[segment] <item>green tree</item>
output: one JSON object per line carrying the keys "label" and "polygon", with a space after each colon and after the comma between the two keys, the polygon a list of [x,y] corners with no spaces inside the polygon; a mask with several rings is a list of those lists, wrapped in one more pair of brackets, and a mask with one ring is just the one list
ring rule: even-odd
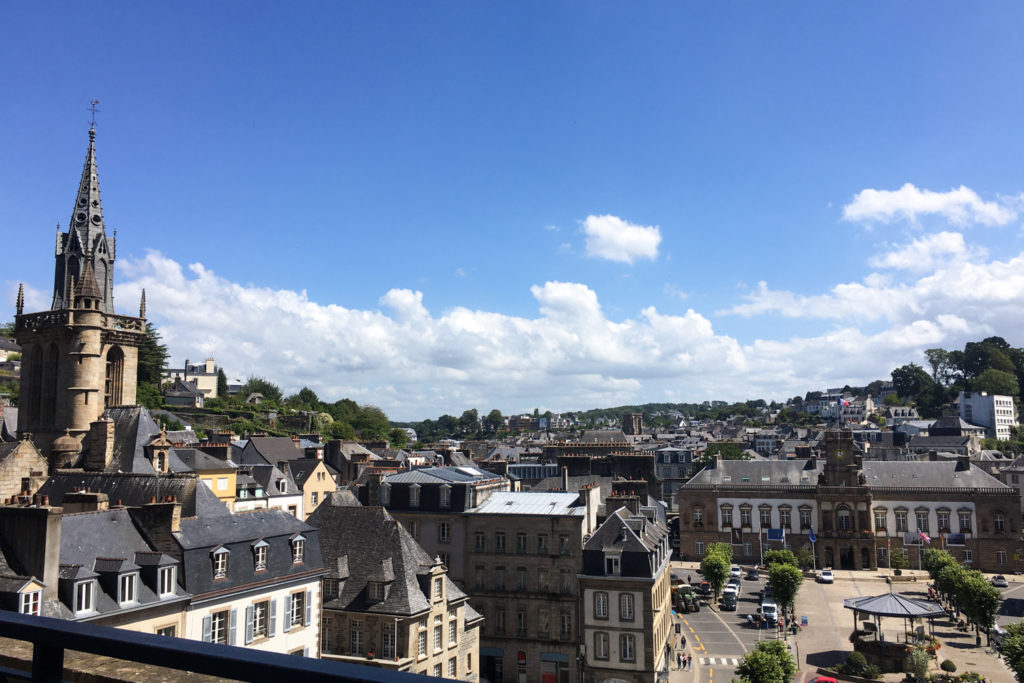
{"label": "green tree", "polygon": [[138,349],[137,380],[138,385],[148,384],[158,388],[167,365],[168,352],[166,346],[162,343],[160,334],[152,322],[147,322],[145,332]]}
{"label": "green tree", "polygon": [[914,679],[918,683],[923,683],[926,678],[931,659],[930,655],[925,650],[918,648],[914,648],[907,657],[905,669]]}
{"label": "green tree", "polygon": [[408,442],[408,435],[403,429],[395,428],[388,433],[388,441],[392,448],[401,449],[405,448]]}
{"label": "green tree", "polygon": [[335,420],[328,426],[327,433],[330,439],[337,439],[349,441],[356,439],[355,431],[349,422],[341,420]]}
{"label": "green tree", "polygon": [[363,406],[353,418],[350,423],[360,438],[370,440],[384,440],[392,428],[386,416],[382,410],[374,406]]}
{"label": "green tree", "polygon": [[798,591],[803,581],[802,572],[794,565],[777,563],[769,566],[769,573],[768,584],[777,602],[785,608],[792,608]]}
{"label": "green tree", "polygon": [[504,419],[499,409],[492,409],[484,419],[484,424],[485,430],[491,433],[495,433],[504,428]]}
{"label": "green tree", "polygon": [[889,553],[889,568],[901,570],[909,568],[909,563],[907,557],[898,548],[896,552]]}
{"label": "green tree", "polygon": [[282,399],[282,393],[280,387],[269,380],[261,377],[250,376],[243,386],[240,393],[243,397],[247,397],[253,393],[259,393],[267,400],[279,403]]}
{"label": "green tree", "polygon": [[744,683],[789,683],[797,670],[797,664],[783,641],[760,641],[754,650],[746,654],[740,662],[736,669],[736,673]]}
{"label": "green tree", "polygon": [[971,383],[972,390],[986,392],[993,395],[1019,396],[1020,388],[1016,376],[1010,372],[989,368],[980,373]]}
{"label": "green tree", "polygon": [[934,348],[925,350],[927,361],[932,370],[932,377],[933,381],[946,387],[956,381],[957,377],[957,370],[953,363],[953,358],[948,350],[940,348]]}
{"label": "green tree", "polygon": [[466,435],[474,435],[478,433],[480,422],[477,409],[471,409],[463,412],[458,421],[459,433]]}
{"label": "green tree", "polygon": [[164,404],[163,397],[160,390],[152,384],[146,383],[138,383],[136,391],[136,403],[151,410],[162,408]]}
{"label": "green tree", "polygon": [[1000,651],[1008,665],[1013,672],[1018,683],[1024,683],[1024,623],[1019,622],[1008,625],[1006,628],[1007,633],[1003,640]]}
{"label": "green tree", "polygon": [[813,567],[815,560],[814,555],[811,549],[806,547],[802,547],[796,551],[795,555],[797,560],[798,566],[802,568],[809,568]]}
{"label": "green tree", "polygon": [[[731,563],[731,555],[728,559],[722,552],[715,552],[709,547],[701,561],[701,572],[705,580],[709,582],[714,592],[716,601],[728,577]],[[713,546],[722,544],[710,544]]]}
{"label": "green tree", "polygon": [[797,559],[794,553],[787,549],[774,549],[764,553],[763,562],[766,566],[770,567],[775,564],[788,564],[795,567],[799,566]]}
{"label": "green tree", "polygon": [[900,397],[916,398],[927,391],[930,391],[934,383],[932,379],[924,369],[914,363],[910,363],[892,371],[891,376],[895,388]]}
{"label": "green tree", "polygon": [[299,402],[304,406],[311,410],[319,410],[321,402],[316,393],[311,389],[305,386],[300,389],[297,395]]}
{"label": "green tree", "polygon": [[923,566],[930,576],[931,580],[936,581],[942,569],[948,565],[959,566],[959,562],[948,551],[930,548],[924,551],[923,560]]}
{"label": "green tree", "polygon": [[229,393],[228,382],[225,374],[223,368],[218,368],[217,375],[217,397],[225,401],[228,399]]}

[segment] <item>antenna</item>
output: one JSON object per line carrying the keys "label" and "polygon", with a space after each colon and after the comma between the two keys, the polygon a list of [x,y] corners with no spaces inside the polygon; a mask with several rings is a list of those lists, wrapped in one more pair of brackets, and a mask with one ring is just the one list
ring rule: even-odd
{"label": "antenna", "polygon": [[95,127],[95,115],[99,110],[95,106],[100,103],[98,99],[93,99],[90,103],[90,110],[92,115],[91,120],[91,128],[94,129]]}

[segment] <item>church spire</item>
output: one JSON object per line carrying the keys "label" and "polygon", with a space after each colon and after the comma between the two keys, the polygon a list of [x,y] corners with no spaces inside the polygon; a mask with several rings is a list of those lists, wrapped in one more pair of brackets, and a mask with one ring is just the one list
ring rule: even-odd
{"label": "church spire", "polygon": [[69,224],[72,230],[77,232],[83,248],[86,252],[90,252],[94,247],[95,237],[104,232],[104,224],[101,201],[98,183],[98,174],[95,149],[95,129],[91,128],[89,132],[89,146],[71,219]]}
{"label": "church spire", "polygon": [[18,292],[16,302],[16,315],[22,315],[24,306],[24,298],[23,283],[19,283]]}

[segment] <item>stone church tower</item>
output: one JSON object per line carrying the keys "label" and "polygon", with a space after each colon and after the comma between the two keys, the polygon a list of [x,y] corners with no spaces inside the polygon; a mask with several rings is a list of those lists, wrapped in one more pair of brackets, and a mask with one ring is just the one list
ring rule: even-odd
{"label": "stone church tower", "polygon": [[37,313],[23,313],[23,294],[18,295],[14,336],[22,348],[22,377],[19,401],[18,429],[20,433],[32,433],[38,446],[45,452],[56,437],[68,430],[72,436],[81,439],[109,406],[135,404],[138,348],[145,334],[144,293],[139,317],[114,315],[113,298],[113,271],[116,248],[115,240],[107,237],[100,198],[95,149],[95,129],[89,131],[89,145],[68,231],[57,235],[54,286],[51,310]]}

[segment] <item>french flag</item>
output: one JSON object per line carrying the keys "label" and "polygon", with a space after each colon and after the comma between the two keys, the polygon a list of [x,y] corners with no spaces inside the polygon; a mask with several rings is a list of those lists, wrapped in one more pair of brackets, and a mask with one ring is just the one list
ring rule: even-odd
{"label": "french flag", "polygon": [[846,407],[850,406],[850,402],[841,397],[837,398],[837,405],[840,407]]}

